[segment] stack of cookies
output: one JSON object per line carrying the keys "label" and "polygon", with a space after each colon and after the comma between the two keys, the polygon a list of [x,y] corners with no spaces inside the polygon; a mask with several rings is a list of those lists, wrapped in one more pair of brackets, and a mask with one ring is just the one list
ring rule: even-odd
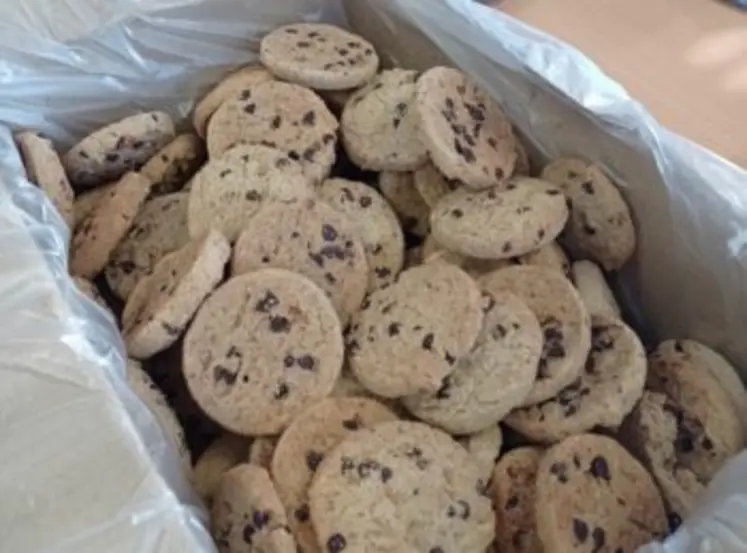
{"label": "stack of cookies", "polygon": [[668,340],[647,352],[635,331],[626,324],[606,278],[629,262],[637,244],[632,215],[616,184],[594,163],[578,157],[557,159],[539,168],[530,163],[525,146],[499,104],[472,79],[457,69],[437,66],[421,74],[405,69],[380,70],[378,55],[367,40],[331,25],[302,23],[273,30],[260,42],[260,65],[244,67],[227,76],[196,104],[192,133],[177,135],[168,113],[139,113],[94,132],[60,157],[49,141],[29,131],[16,136],[30,179],[43,189],[71,229],[70,271],[82,293],[94,297],[118,319],[130,359],[130,384],[155,414],[184,460],[196,489],[211,508],[213,538],[223,553],[401,553],[565,552],[632,553],[641,545],[666,536],[719,468],[744,446],[747,394],[733,367],[707,346],[688,340]]}

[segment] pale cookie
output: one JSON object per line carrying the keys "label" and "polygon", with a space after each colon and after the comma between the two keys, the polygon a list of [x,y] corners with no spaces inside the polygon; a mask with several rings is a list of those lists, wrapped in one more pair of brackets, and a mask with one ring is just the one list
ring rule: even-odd
{"label": "pale cookie", "polygon": [[301,413],[282,435],[277,445],[272,461],[272,475],[275,482],[279,497],[287,512],[290,527],[303,553],[322,553],[310,519],[308,500],[308,491],[315,473],[326,454],[350,435],[364,428],[369,428],[381,423],[397,420],[397,416],[383,405],[371,399],[349,397],[345,398],[327,398]]}
{"label": "pale cookie", "polygon": [[112,311],[94,284],[88,279],[73,276],[72,279],[78,290],[85,296],[96,303],[110,313]]}
{"label": "pale cookie", "polygon": [[415,187],[412,172],[401,173],[395,172],[380,172],[379,177],[379,188],[382,194],[389,202],[399,217],[404,230],[420,237],[425,237],[430,229],[430,211]]}
{"label": "pale cookie", "polygon": [[457,368],[457,360],[468,354],[478,337],[483,321],[480,290],[468,275],[456,267],[445,263],[411,268],[402,273],[396,283],[385,289],[380,289],[371,293],[354,319],[348,339],[348,360],[352,372],[367,389],[382,397],[395,398],[420,393],[437,393],[444,385],[443,379]]}
{"label": "pale cookie", "polygon": [[85,138],[73,147],[62,159],[70,180],[75,187],[86,188],[94,187],[120,178],[130,171],[136,171],[175,137],[174,123],[169,115],[163,112],[153,111],[131,116],[96,131]]}
{"label": "pale cookie", "polygon": [[535,522],[536,488],[535,482],[540,462],[544,452],[539,447],[521,447],[508,452],[499,459],[493,470],[491,488],[496,513],[496,549],[502,553],[543,553],[543,548],[538,536]]}
{"label": "pale cookie", "polygon": [[183,469],[187,475],[191,472],[191,456],[186,444],[184,430],[174,412],[167,402],[163,393],[144,369],[139,362],[128,359],[126,365],[126,371],[125,376],[127,385],[133,391],[149,410],[178,455]]}
{"label": "pale cookie", "polygon": [[199,102],[195,108],[192,121],[198,136],[205,138],[209,120],[224,101],[247,89],[256,84],[273,80],[273,76],[260,66],[256,65],[241,68],[231,73],[215,85]]}
{"label": "pale cookie", "polygon": [[660,488],[670,513],[670,517],[675,516],[681,520],[690,515],[697,498],[704,490],[708,481],[692,468],[693,446],[700,438],[702,428],[697,421],[688,416],[674,403],[663,394],[646,391],[639,403],[620,429],[619,439],[649,469]]}
{"label": "pale cookie", "polygon": [[547,165],[542,172],[542,178],[560,186],[568,200],[570,211],[569,223],[564,235],[565,241],[574,257],[592,259],[609,271],[620,269],[633,255],[636,245],[636,233],[630,210],[619,190],[598,166],[575,159],[559,159]]}
{"label": "pale cookie", "polygon": [[87,278],[93,278],[106,266],[113,251],[131,227],[141,207],[149,194],[151,182],[139,173],[128,173],[99,201],[92,211],[78,226],[73,237],[70,252],[70,274]]}
{"label": "pale cookie", "polygon": [[573,263],[571,269],[573,281],[590,315],[600,314],[620,318],[622,313],[615,297],[606,280],[604,274],[598,265],[592,261],[582,260]]}
{"label": "pale cookie", "polygon": [[445,376],[440,387],[435,393],[417,394],[404,398],[403,403],[416,417],[446,430],[453,434],[471,434],[496,424],[513,409],[522,404],[533,387],[537,374],[537,368],[543,348],[543,335],[536,316],[524,302],[509,292],[483,293],[483,309],[484,315],[481,332],[469,353],[458,356],[453,372]]}
{"label": "pale cookie", "polygon": [[231,248],[226,239],[217,231],[211,231],[205,238],[191,242],[182,248],[166,256],[154,266],[153,272],[139,281],[128,298],[122,314],[122,334],[129,355],[139,359],[148,358],[172,345],[182,334],[202,302],[223,279],[224,267],[231,255]]}
{"label": "pale cookie", "polygon": [[267,267],[285,269],[301,274],[313,282],[326,293],[336,310],[343,324],[358,310],[366,292],[369,276],[369,269],[364,248],[354,221],[327,204],[315,199],[292,203],[269,203],[260,210],[245,227],[235,245],[231,272],[236,275]]}
{"label": "pale cookie", "polygon": [[592,551],[602,553],[634,553],[640,547],[652,541],[662,539],[667,535],[667,518],[661,496],[650,474],[625,449],[612,439],[599,435],[583,434],[569,438],[548,450],[540,462],[536,484],[536,516],[537,532],[545,550],[560,553],[572,553]]}
{"label": "pale cookie", "polygon": [[617,429],[625,417],[633,408],[642,395],[647,369],[645,351],[639,339],[633,331],[617,318],[604,315],[592,315],[591,349],[583,372],[579,378],[564,388],[554,397],[537,404],[513,411],[503,422],[522,435],[536,442],[553,443],[572,435],[598,428]]}
{"label": "pale cookie", "polygon": [[415,552],[432,552],[439,551],[483,553],[494,537],[494,517],[489,499],[481,494],[478,471],[465,449],[443,432],[416,422],[388,422],[354,433],[329,453],[319,467],[309,492],[311,516],[320,544],[329,553],[345,551],[365,551],[370,553]]}
{"label": "pale cookie", "polygon": [[32,132],[22,132],[15,136],[29,180],[37,185],[47,196],[70,229],[74,229],[74,194],[59,156],[50,141]]}
{"label": "pale cookie", "polygon": [[471,188],[480,189],[496,186],[512,175],[516,161],[516,142],[510,122],[498,104],[460,70],[444,67],[434,67],[423,74],[418,80],[416,104],[421,120],[421,137],[435,166],[448,178],[459,180]]}
{"label": "pale cookie", "polygon": [[518,135],[514,129],[513,136],[514,134],[515,144],[516,160],[512,177],[526,177],[530,176],[531,170],[531,166],[527,149],[523,142]]}
{"label": "pale cookie", "polygon": [[212,504],[215,491],[223,474],[237,465],[248,462],[269,469],[274,447],[272,440],[264,437],[256,438],[244,437],[226,433],[214,441],[200,456],[195,463],[191,478],[195,490],[202,499],[208,506]]}
{"label": "pale cookie", "polygon": [[544,347],[537,371],[537,379],[523,405],[532,405],[551,398],[577,379],[581,373],[591,346],[591,321],[580,297],[571,283],[557,271],[534,266],[516,266],[498,270],[479,279],[480,286],[492,294],[509,292],[519,297],[535,314],[543,331]]}
{"label": "pale cookie", "polygon": [[260,44],[260,60],[277,78],[321,90],[340,90],[361,86],[374,76],[379,66],[379,59],[372,45],[361,37],[335,26],[318,23],[298,23],[278,28],[264,36]]}
{"label": "pale cookie", "polygon": [[79,195],[76,195],[73,206],[74,220],[74,224],[73,228],[77,230],[77,228],[84,219],[94,211],[103,198],[108,196],[117,183],[113,182],[108,184],[102,185],[94,189],[89,190]]}
{"label": "pale cookie", "polygon": [[141,172],[153,182],[152,191],[153,195],[169,194],[181,190],[204,162],[206,156],[204,144],[200,138],[193,134],[183,134],[178,136],[171,142],[163,148],[142,167]]}
{"label": "pale cookie", "polygon": [[183,369],[190,392],[205,413],[229,430],[242,435],[272,435],[281,431],[303,410],[330,394],[339,375],[343,360],[342,328],[333,307],[322,291],[310,281],[300,275],[279,269],[264,269],[231,279],[212,294],[202,305],[185,337]]}
{"label": "pale cookie", "polygon": [[708,357],[698,355],[699,351],[692,348],[685,349],[679,340],[668,340],[663,342],[650,354],[646,386],[650,391],[666,394],[682,411],[683,415],[693,419],[695,429],[685,448],[691,468],[707,482],[724,463],[744,447],[744,434],[737,410],[729,394],[709,367]]}
{"label": "pale cookie", "polygon": [[296,553],[297,549],[296,543],[288,527],[288,521],[267,470],[252,464],[243,464],[231,469],[222,476],[216,491],[211,513],[211,532],[220,553]]}
{"label": "pale cookie", "polygon": [[240,143],[265,145],[282,150],[293,161],[301,165],[308,176],[317,183],[327,177],[335,160],[336,135],[339,124],[322,99],[312,91],[297,85],[274,81],[270,81],[252,86],[226,100],[211,118],[207,132],[207,145],[210,158],[219,157],[230,148]]}
{"label": "pale cookie", "polygon": [[493,188],[476,192],[465,188],[457,190],[443,197],[434,208],[430,217],[432,232],[435,239],[447,249],[460,254],[482,259],[504,259],[527,254],[554,241],[563,229],[569,215],[564,196],[556,186],[536,179],[522,178],[509,181],[504,188]]}
{"label": "pale cookie", "polygon": [[184,193],[175,193],[153,198],[145,203],[137,215],[130,229],[111,255],[110,260],[104,271],[108,283],[113,292],[122,299],[126,300],[134,287],[141,279],[151,273],[155,264],[168,254],[184,246],[189,240],[187,225],[187,209],[188,195]]}
{"label": "pale cookie", "polygon": [[402,269],[404,262],[404,236],[397,216],[387,201],[373,188],[361,182],[337,178],[325,180],[318,192],[320,199],[350,218],[356,228],[356,233],[364,246],[369,269],[368,289],[373,290],[393,281]]}
{"label": "pale cookie", "polygon": [[503,443],[501,428],[497,423],[477,433],[468,436],[464,436],[457,438],[457,442],[467,449],[473,462],[478,469],[480,480],[486,489],[491,479],[493,470],[500,454]]}
{"label": "pale cookie", "polygon": [[200,237],[213,228],[221,231],[231,242],[235,241],[240,233],[267,200],[288,201],[312,197],[314,193],[312,180],[304,173],[300,166],[289,159],[283,151],[261,145],[237,145],[219,156],[213,158],[192,178],[188,208],[188,225],[190,235],[195,238]]}
{"label": "pale cookie", "polygon": [[429,209],[433,209],[440,199],[461,186],[460,181],[446,179],[432,163],[428,163],[413,172],[413,181],[416,189]]}
{"label": "pale cookie", "polygon": [[357,166],[367,170],[382,171],[411,171],[423,166],[429,159],[424,145],[420,140],[420,126],[418,113],[414,106],[417,72],[399,69],[386,70],[378,75],[367,85],[354,93],[345,105],[341,119],[342,141],[348,156]]}

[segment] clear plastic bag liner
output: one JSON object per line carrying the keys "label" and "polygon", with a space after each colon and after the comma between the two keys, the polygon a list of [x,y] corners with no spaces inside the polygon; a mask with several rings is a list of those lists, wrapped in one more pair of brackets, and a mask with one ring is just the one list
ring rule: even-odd
{"label": "clear plastic bag liner", "polygon": [[[747,259],[747,173],[662,127],[618,85],[575,49],[471,0],[346,0],[215,0],[15,0],[0,4],[0,314],[0,541],[0,553],[212,552],[204,514],[180,469],[178,457],[146,408],[124,384],[124,350],[112,316],[82,296],[67,275],[67,231],[49,202],[26,180],[10,129],[29,128],[44,132],[63,149],[91,130],[141,109],[164,109],[185,123],[195,100],[231,68],[254,60],[259,38],[273,27],[301,19],[348,23],[380,49],[384,63],[422,69],[441,63],[454,64],[469,72],[503,104],[529,144],[534,162],[562,154],[579,155],[599,162],[622,187],[634,210],[640,238],[636,260],[618,277],[626,308],[649,341],[677,336],[698,339],[722,351],[744,372],[747,364]],[[677,553],[705,550],[747,550],[747,455],[742,454],[725,467],[705,493],[695,514],[668,541],[647,547]]]}

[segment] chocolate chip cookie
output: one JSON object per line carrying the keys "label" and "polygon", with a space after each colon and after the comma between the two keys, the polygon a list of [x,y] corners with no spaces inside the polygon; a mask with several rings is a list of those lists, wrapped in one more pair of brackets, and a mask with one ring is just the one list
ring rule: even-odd
{"label": "chocolate chip cookie", "polygon": [[158,152],[142,167],[141,172],[153,182],[151,193],[155,195],[169,194],[183,189],[185,185],[205,161],[206,154],[204,145],[201,139],[193,134],[187,133],[178,136]]}

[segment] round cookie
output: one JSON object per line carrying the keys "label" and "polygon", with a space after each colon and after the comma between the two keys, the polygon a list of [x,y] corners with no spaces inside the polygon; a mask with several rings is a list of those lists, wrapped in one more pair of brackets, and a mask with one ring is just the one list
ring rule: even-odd
{"label": "round cookie", "polygon": [[180,135],[163,148],[142,167],[141,172],[153,182],[152,195],[161,195],[180,191],[188,181],[205,161],[206,154],[204,144],[198,136],[189,133]]}
{"label": "round cookie", "polygon": [[592,261],[582,260],[573,263],[571,269],[573,281],[590,315],[600,314],[620,318],[622,313],[615,297],[608,284],[600,267]]}
{"label": "round cookie", "polygon": [[489,499],[482,495],[478,489],[479,475],[466,450],[444,433],[420,423],[408,422],[390,422],[356,432],[327,454],[319,467],[309,492],[311,516],[320,543],[328,553],[346,551],[366,551],[371,553],[455,551],[483,553],[494,537],[494,517]]}
{"label": "round cookie", "polygon": [[457,438],[457,442],[467,449],[473,462],[477,467],[481,482],[486,490],[491,478],[494,467],[499,457],[503,443],[502,431],[500,425],[495,424],[477,433],[468,436],[464,436]]}
{"label": "round cookie", "polygon": [[430,219],[433,237],[447,249],[460,254],[482,259],[505,259],[529,253],[553,242],[563,229],[569,215],[564,196],[556,186],[536,179],[523,178],[509,181],[503,189],[494,188],[475,192],[464,187],[443,197],[433,209]]}
{"label": "round cookie", "polygon": [[154,266],[152,273],[142,278],[137,284],[128,298],[122,314],[122,332],[128,354],[139,359],[148,358],[172,345],[181,335],[202,302],[223,279],[224,268],[231,255],[230,244],[218,231],[211,231],[205,238],[193,241],[180,249],[167,255]]}
{"label": "round cookie", "polygon": [[514,129],[513,133],[515,141],[516,162],[514,168],[513,177],[529,177],[531,172],[531,166],[528,153],[525,145]]}
{"label": "round cookie", "polygon": [[113,182],[108,184],[102,185],[94,189],[88,190],[81,194],[76,195],[73,206],[74,224],[72,228],[76,230],[82,221],[92,213],[101,201],[101,200],[109,195],[117,183]]}
{"label": "round cookie", "polygon": [[396,215],[387,201],[373,188],[361,182],[337,178],[325,180],[318,192],[318,198],[349,217],[356,227],[357,235],[364,246],[369,269],[368,289],[373,290],[394,280],[402,269],[404,262],[404,236]]}
{"label": "round cookie", "polygon": [[621,446],[610,438],[598,435],[583,434],[569,438],[548,450],[540,462],[536,482],[536,516],[537,532],[545,550],[561,553],[573,553],[590,550],[601,553],[632,553],[645,544],[667,536],[667,518],[661,496],[650,474]]}
{"label": "round cookie", "polygon": [[471,350],[457,359],[453,372],[444,377],[441,387],[434,393],[411,395],[403,399],[404,406],[418,418],[444,429],[453,434],[471,434],[496,424],[513,409],[521,405],[534,385],[537,374],[537,368],[543,348],[543,335],[535,315],[519,298],[507,292],[483,293],[483,307],[484,317],[479,335]]}
{"label": "round cookie", "polygon": [[457,360],[468,354],[478,337],[483,319],[480,291],[472,279],[457,267],[446,264],[432,264],[413,268],[403,272],[393,285],[371,293],[354,319],[348,339],[348,360],[352,373],[369,390],[382,397],[395,398],[420,393],[437,393],[444,385],[443,379],[457,368]]}
{"label": "round cookie", "polygon": [[187,474],[191,474],[191,458],[185,439],[184,431],[174,412],[167,402],[164,395],[148,374],[137,361],[127,359],[125,378],[128,386],[148,408],[163,432],[176,451],[182,464],[182,468]]}
{"label": "round cookie", "polygon": [[686,452],[689,465],[704,481],[708,481],[723,464],[744,447],[744,434],[737,410],[729,394],[703,361],[708,358],[692,355],[692,348],[685,349],[679,340],[668,340],[663,342],[650,354],[646,384],[648,390],[664,394],[682,411],[682,415],[694,420],[692,434],[687,437]]}
{"label": "round cookie", "polygon": [[697,420],[688,416],[673,402],[662,394],[645,391],[641,400],[630,415],[624,422],[619,433],[620,440],[649,470],[659,486],[671,516],[676,515],[681,520],[689,516],[697,498],[705,489],[708,480],[693,470],[692,459],[692,444],[697,441],[702,430]]}
{"label": "round cookie", "polygon": [[282,150],[289,159],[300,164],[309,178],[318,183],[328,176],[335,159],[336,135],[339,124],[322,99],[312,91],[297,85],[275,81],[268,81],[250,87],[227,99],[210,119],[207,132],[207,145],[210,158],[218,157],[235,145],[241,143],[265,145]]}
{"label": "round cookie", "polygon": [[344,325],[359,308],[366,292],[369,276],[369,269],[363,244],[359,237],[356,226],[350,218],[323,202],[315,200],[305,200],[300,202],[286,203],[269,202],[248,222],[235,245],[232,266],[232,274],[236,275],[267,267],[291,270],[308,278],[326,293]]}
{"label": "round cookie", "polygon": [[184,193],[175,193],[153,198],[146,202],[136,216],[130,229],[114,250],[104,271],[107,282],[114,293],[123,300],[127,298],[139,280],[151,273],[156,263],[166,255],[184,246],[189,240],[187,225],[187,209],[188,195]]}
{"label": "round cookie", "polygon": [[213,157],[195,176],[191,182],[188,210],[188,226],[191,237],[197,238],[214,228],[221,231],[229,241],[234,242],[242,230],[267,200],[286,201],[312,197],[314,193],[313,182],[303,171],[300,166],[288,158],[283,151],[265,146],[240,144],[223,153],[220,157]]}
{"label": "round cookie", "polygon": [[449,180],[444,177],[432,163],[428,163],[413,172],[413,182],[417,191],[429,209],[433,209],[441,198],[452,192],[460,187],[461,183],[456,180]]}
{"label": "round cookie", "polygon": [[481,277],[479,282],[483,289],[494,295],[503,292],[509,292],[519,297],[535,314],[543,331],[544,345],[537,372],[537,379],[523,405],[532,405],[551,398],[577,379],[582,371],[591,346],[591,321],[580,297],[570,282],[556,270],[531,266],[515,266],[502,269]]}
{"label": "round cookie", "polygon": [[87,278],[93,278],[105,267],[113,251],[132,225],[138,212],[149,194],[151,182],[140,173],[128,173],[100,199],[92,211],[78,226],[72,240],[69,266],[71,274]]}
{"label": "round cookie", "polygon": [[560,186],[568,200],[570,211],[569,223],[564,235],[565,241],[574,257],[578,259],[589,258],[598,263],[605,269],[609,271],[620,269],[633,255],[636,245],[636,233],[630,210],[619,190],[598,166],[579,160],[563,158],[550,163],[542,170],[542,178]]}
{"label": "round cookie", "polygon": [[536,487],[535,483],[538,469],[544,452],[540,447],[521,447],[508,452],[499,459],[493,470],[491,488],[496,514],[496,547],[502,553],[543,553],[543,548],[538,536],[535,521]]}
{"label": "round cookie", "polygon": [[277,28],[263,37],[260,46],[260,60],[265,67],[280,79],[321,90],[339,90],[353,88],[363,85],[375,75],[379,65],[379,59],[372,45],[361,37],[335,26],[319,23],[297,23]]}
{"label": "round cookie", "polygon": [[69,229],[74,230],[74,212],[73,208],[74,194],[61,161],[50,140],[44,138],[32,132],[22,132],[15,136],[29,180],[37,185],[46,195],[66,223]]}
{"label": "round cookie", "polygon": [[498,104],[461,71],[446,67],[434,67],[425,72],[418,80],[416,102],[421,121],[421,137],[435,166],[449,179],[458,179],[470,188],[481,189],[496,186],[512,175],[516,161],[516,142],[510,122]]}
{"label": "round cookie", "polygon": [[325,399],[306,410],[285,430],[278,443],[272,461],[271,470],[281,502],[286,509],[290,527],[303,553],[314,553],[321,552],[310,518],[308,499],[308,491],[316,470],[328,452],[349,436],[363,428],[369,428],[381,423],[397,420],[397,416],[383,405],[371,399],[348,397]]}
{"label": "round cookie", "polygon": [[137,170],[175,137],[174,123],[168,114],[158,111],[152,111],[131,116],[96,131],[85,138],[68,151],[61,160],[73,185],[78,188],[89,188],[120,179],[128,172]]}
{"label": "round cookie", "polygon": [[424,144],[420,141],[420,126],[418,113],[414,106],[417,72],[399,69],[384,70],[365,86],[354,93],[344,107],[341,118],[342,141],[348,156],[355,164],[363,169],[377,171],[410,171],[422,166],[429,160]]}
{"label": "round cookie", "polygon": [[244,437],[226,433],[215,440],[200,456],[195,463],[191,479],[196,492],[208,506],[212,504],[213,498],[221,477],[226,472],[239,464],[248,462],[264,468],[268,470],[274,449],[274,445],[271,439],[265,437],[255,438]]}
{"label": "round cookie", "polygon": [[213,87],[199,102],[195,108],[192,121],[198,136],[205,138],[209,120],[215,112],[225,100],[256,84],[273,80],[273,76],[259,65],[250,65],[239,69],[231,73]]}
{"label": "round cookie", "polygon": [[399,217],[404,230],[420,237],[425,237],[430,229],[430,211],[415,187],[413,173],[409,172],[381,172],[379,176],[379,188],[382,194],[389,202]]}
{"label": "round cookie", "polygon": [[187,333],[184,342],[183,370],[190,392],[205,413],[226,428],[240,435],[272,435],[281,431],[306,408],[330,394],[339,375],[343,360],[342,328],[332,305],[321,290],[301,275],[278,269],[264,269],[231,279],[219,288],[203,303]]}
{"label": "round cookie", "polygon": [[551,443],[560,441],[569,436],[589,431],[597,427],[616,430],[640,398],[643,392],[647,369],[645,351],[639,339],[633,331],[617,318],[604,315],[592,315],[591,349],[582,374],[577,380],[565,387],[554,397],[537,404],[515,410],[505,418],[504,423],[526,437],[536,442]]}
{"label": "round cookie", "polygon": [[252,464],[243,464],[231,469],[222,476],[219,482],[211,511],[211,531],[216,544],[221,553],[296,553],[297,545],[288,527],[288,521],[267,470]]}

